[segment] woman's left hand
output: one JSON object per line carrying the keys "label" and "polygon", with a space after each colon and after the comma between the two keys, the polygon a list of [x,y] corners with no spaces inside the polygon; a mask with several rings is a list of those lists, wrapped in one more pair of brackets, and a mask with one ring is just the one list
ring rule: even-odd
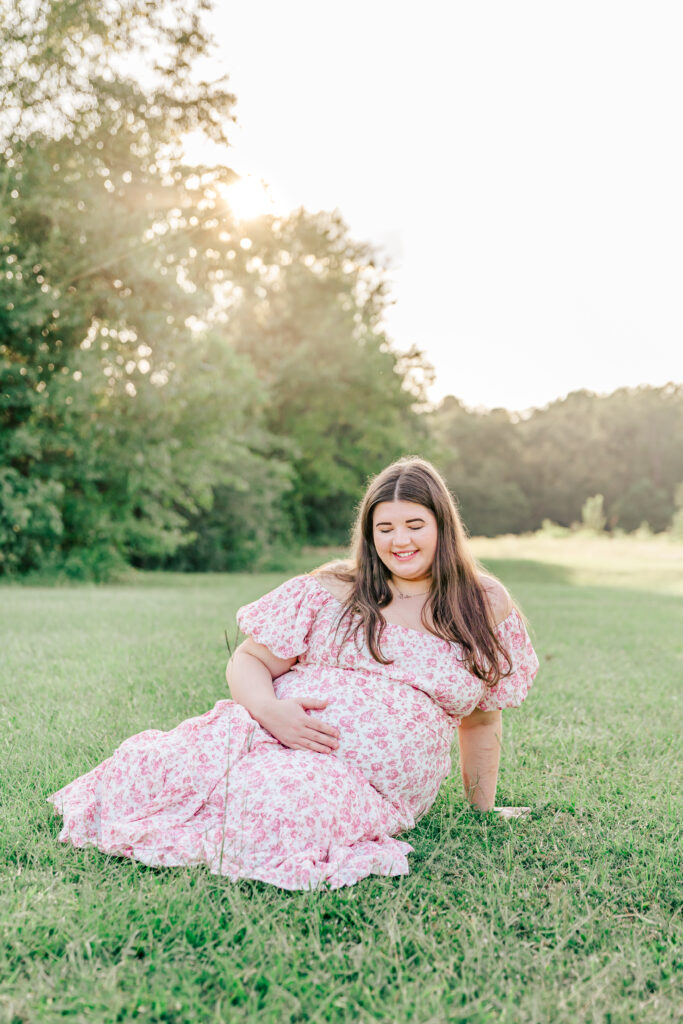
{"label": "woman's left hand", "polygon": [[494,807],[493,812],[506,819],[522,817],[530,813],[531,809],[530,807]]}

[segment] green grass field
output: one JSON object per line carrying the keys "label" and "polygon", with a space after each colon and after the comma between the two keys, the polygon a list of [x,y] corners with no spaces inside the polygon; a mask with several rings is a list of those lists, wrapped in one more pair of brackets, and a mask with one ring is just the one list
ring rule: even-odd
{"label": "green grass field", "polygon": [[534,538],[475,541],[476,551],[512,590],[529,617],[542,667],[533,692],[522,709],[507,712],[498,803],[532,805],[530,818],[507,822],[465,808],[456,767],[434,807],[412,833],[411,875],[399,879],[371,878],[336,892],[287,893],[258,883],[231,884],[202,870],[156,870],[57,844],[59,822],[49,814],[45,796],[107,756],[124,737],[147,727],[168,728],[224,697],[225,627],[232,635],[235,609],[281,581],[283,574],[218,576],[145,575],[127,584],[98,587],[1,587],[1,747],[0,1021],[7,1021],[286,1022],[549,1022],[563,1024],[677,1021],[681,1019],[680,681],[683,674],[683,547],[653,542]]}

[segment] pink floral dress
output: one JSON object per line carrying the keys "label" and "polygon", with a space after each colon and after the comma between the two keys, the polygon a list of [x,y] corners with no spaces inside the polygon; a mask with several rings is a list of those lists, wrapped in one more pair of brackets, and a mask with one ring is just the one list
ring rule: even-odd
{"label": "pink floral dress", "polygon": [[229,877],[259,879],[287,889],[349,885],[370,874],[397,875],[409,873],[406,855],[413,847],[392,837],[412,827],[431,805],[451,768],[450,745],[460,720],[476,708],[487,710],[521,705],[539,665],[519,614],[513,610],[497,629],[513,660],[513,672],[489,690],[461,664],[458,647],[427,633],[392,624],[385,628],[381,649],[393,662],[385,667],[374,660],[365,646],[335,635],[341,604],[313,575],[290,580],[237,612],[240,629],[280,658],[298,658],[291,670],[273,682],[278,698],[326,697],[327,707],[312,714],[339,727],[340,745],[332,754],[288,749],[255,722],[244,707],[230,700],[220,700],[213,709],[166,732],[151,729],[127,739],[109,759],[48,798],[64,819],[60,839],[78,847],[93,845],[105,853],[132,858],[154,867],[205,864],[212,871]]}

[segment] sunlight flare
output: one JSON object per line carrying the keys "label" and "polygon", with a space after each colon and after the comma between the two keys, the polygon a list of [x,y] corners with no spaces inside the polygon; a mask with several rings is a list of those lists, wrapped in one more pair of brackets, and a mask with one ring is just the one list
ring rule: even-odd
{"label": "sunlight flare", "polygon": [[237,220],[251,220],[263,215],[274,212],[274,203],[269,190],[264,181],[249,174],[241,177],[228,186],[221,186],[221,194]]}

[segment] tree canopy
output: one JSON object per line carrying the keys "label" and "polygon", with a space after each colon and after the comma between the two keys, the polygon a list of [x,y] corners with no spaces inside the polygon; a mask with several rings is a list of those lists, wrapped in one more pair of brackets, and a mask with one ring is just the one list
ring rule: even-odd
{"label": "tree canopy", "polygon": [[[0,37],[4,58],[0,134],[2,144],[0,332],[0,530],[3,571],[26,571],[52,562],[103,574],[119,560],[158,565],[185,545],[218,555],[226,568],[256,556],[271,536],[303,535],[329,513],[335,532],[368,473],[401,448],[412,399],[404,387],[408,375],[378,328],[385,296],[370,250],[351,241],[341,219],[301,212],[285,220],[266,218],[245,228],[231,214],[225,190],[235,176],[227,166],[187,166],[182,137],[198,127],[213,141],[227,141],[234,99],[224,82],[203,81],[194,70],[210,46],[201,18],[206,3],[116,1],[107,5],[43,0],[38,6],[24,1],[3,16]],[[256,515],[259,529],[244,525]]]}
{"label": "tree canopy", "polygon": [[432,415],[432,431],[438,444],[446,476],[460,499],[464,516],[472,532],[488,534],[537,530],[546,518],[565,526],[581,521],[585,500],[602,494],[607,528],[633,531],[645,520],[654,531],[667,529],[674,513],[677,488],[683,477],[683,384],[660,387],[621,388],[606,397],[581,390],[521,418],[501,409],[483,413],[468,411],[455,399],[446,399]]}

